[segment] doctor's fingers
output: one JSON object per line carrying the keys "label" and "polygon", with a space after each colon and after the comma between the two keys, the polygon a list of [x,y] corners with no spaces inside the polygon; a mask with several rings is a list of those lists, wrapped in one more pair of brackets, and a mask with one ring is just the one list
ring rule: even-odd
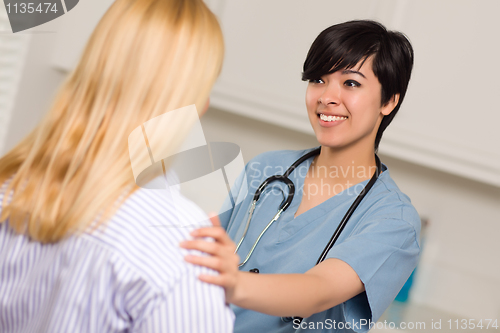
{"label": "doctor's fingers", "polygon": [[181,248],[189,249],[198,250],[214,256],[225,257],[230,257],[234,252],[234,246],[226,245],[216,242],[207,241],[200,238],[197,239],[184,241],[179,244]]}
{"label": "doctor's fingers", "polygon": [[234,243],[231,239],[227,234],[225,230],[221,227],[207,227],[205,228],[196,229],[190,233],[193,237],[211,237],[222,244],[236,247]]}
{"label": "doctor's fingers", "polygon": [[238,272],[238,266],[239,258],[235,255],[226,258],[210,256],[212,257],[202,256],[187,255],[185,258],[186,261],[193,264],[203,266],[217,271],[221,274],[232,274]]}

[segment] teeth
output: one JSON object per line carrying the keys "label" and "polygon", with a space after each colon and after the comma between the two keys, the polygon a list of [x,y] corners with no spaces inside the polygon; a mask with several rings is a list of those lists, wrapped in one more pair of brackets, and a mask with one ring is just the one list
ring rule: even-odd
{"label": "teeth", "polygon": [[347,117],[335,116],[329,116],[322,114],[320,114],[320,118],[321,120],[329,122],[333,121],[337,121],[347,119]]}

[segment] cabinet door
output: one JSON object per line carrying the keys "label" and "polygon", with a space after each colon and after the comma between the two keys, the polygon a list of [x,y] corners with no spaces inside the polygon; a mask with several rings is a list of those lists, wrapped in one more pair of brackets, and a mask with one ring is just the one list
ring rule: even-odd
{"label": "cabinet door", "polygon": [[[301,81],[302,66],[310,45],[319,32],[330,25],[352,19],[377,19],[391,29],[399,30],[408,35],[415,49],[415,67],[406,100],[394,121],[384,134],[379,150],[384,154],[494,185],[500,186],[500,132],[497,128],[500,123],[500,114],[496,99],[500,92],[500,65],[496,57],[500,52],[500,23],[496,17],[500,10],[500,0],[417,0],[356,0],[352,1],[336,0],[206,0],[209,5],[219,17],[225,35],[226,55],[222,73],[214,88],[211,99],[213,106],[236,113],[300,131],[312,133],[306,114],[304,102],[306,83]],[[93,27],[112,1],[88,1],[81,3],[65,16],[58,36],[59,42],[53,58],[55,66],[68,70],[73,68]]]}

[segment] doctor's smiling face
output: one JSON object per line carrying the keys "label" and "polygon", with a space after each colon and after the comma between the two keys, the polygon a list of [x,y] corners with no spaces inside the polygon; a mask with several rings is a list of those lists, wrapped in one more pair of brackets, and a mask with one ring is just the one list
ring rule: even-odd
{"label": "doctor's smiling face", "polygon": [[306,103],[308,116],[319,143],[323,146],[337,148],[358,147],[362,149],[368,149],[373,148],[377,132],[383,117],[391,113],[398,103],[398,95],[391,99],[386,104],[382,106],[382,86],[372,69],[373,56],[359,61],[353,68],[344,68],[316,79],[310,79],[306,93]]}
{"label": "doctor's smiling face", "polygon": [[398,112],[407,90],[413,66],[413,49],[407,37],[400,32],[387,30],[382,24],[369,20],[355,20],[337,24],[327,28],[320,33],[311,45],[303,65],[302,80],[309,82],[306,95],[306,102],[309,118],[320,145],[335,149],[358,147],[368,153],[373,150],[377,151],[383,133]]}

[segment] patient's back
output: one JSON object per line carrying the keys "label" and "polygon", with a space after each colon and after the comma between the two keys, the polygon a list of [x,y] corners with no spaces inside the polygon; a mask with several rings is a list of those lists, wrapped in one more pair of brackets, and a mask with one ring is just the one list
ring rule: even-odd
{"label": "patient's back", "polygon": [[190,231],[201,226],[210,224],[205,214],[176,190],[138,190],[125,201],[104,227],[92,232],[70,236],[55,244],[44,244],[30,240],[27,236],[17,234],[8,226],[8,220],[0,225],[0,332],[160,332],[232,332],[233,314],[225,304],[223,288],[198,281],[197,275],[207,273],[207,269],[186,263],[183,258],[188,252],[177,245],[188,237]]}

